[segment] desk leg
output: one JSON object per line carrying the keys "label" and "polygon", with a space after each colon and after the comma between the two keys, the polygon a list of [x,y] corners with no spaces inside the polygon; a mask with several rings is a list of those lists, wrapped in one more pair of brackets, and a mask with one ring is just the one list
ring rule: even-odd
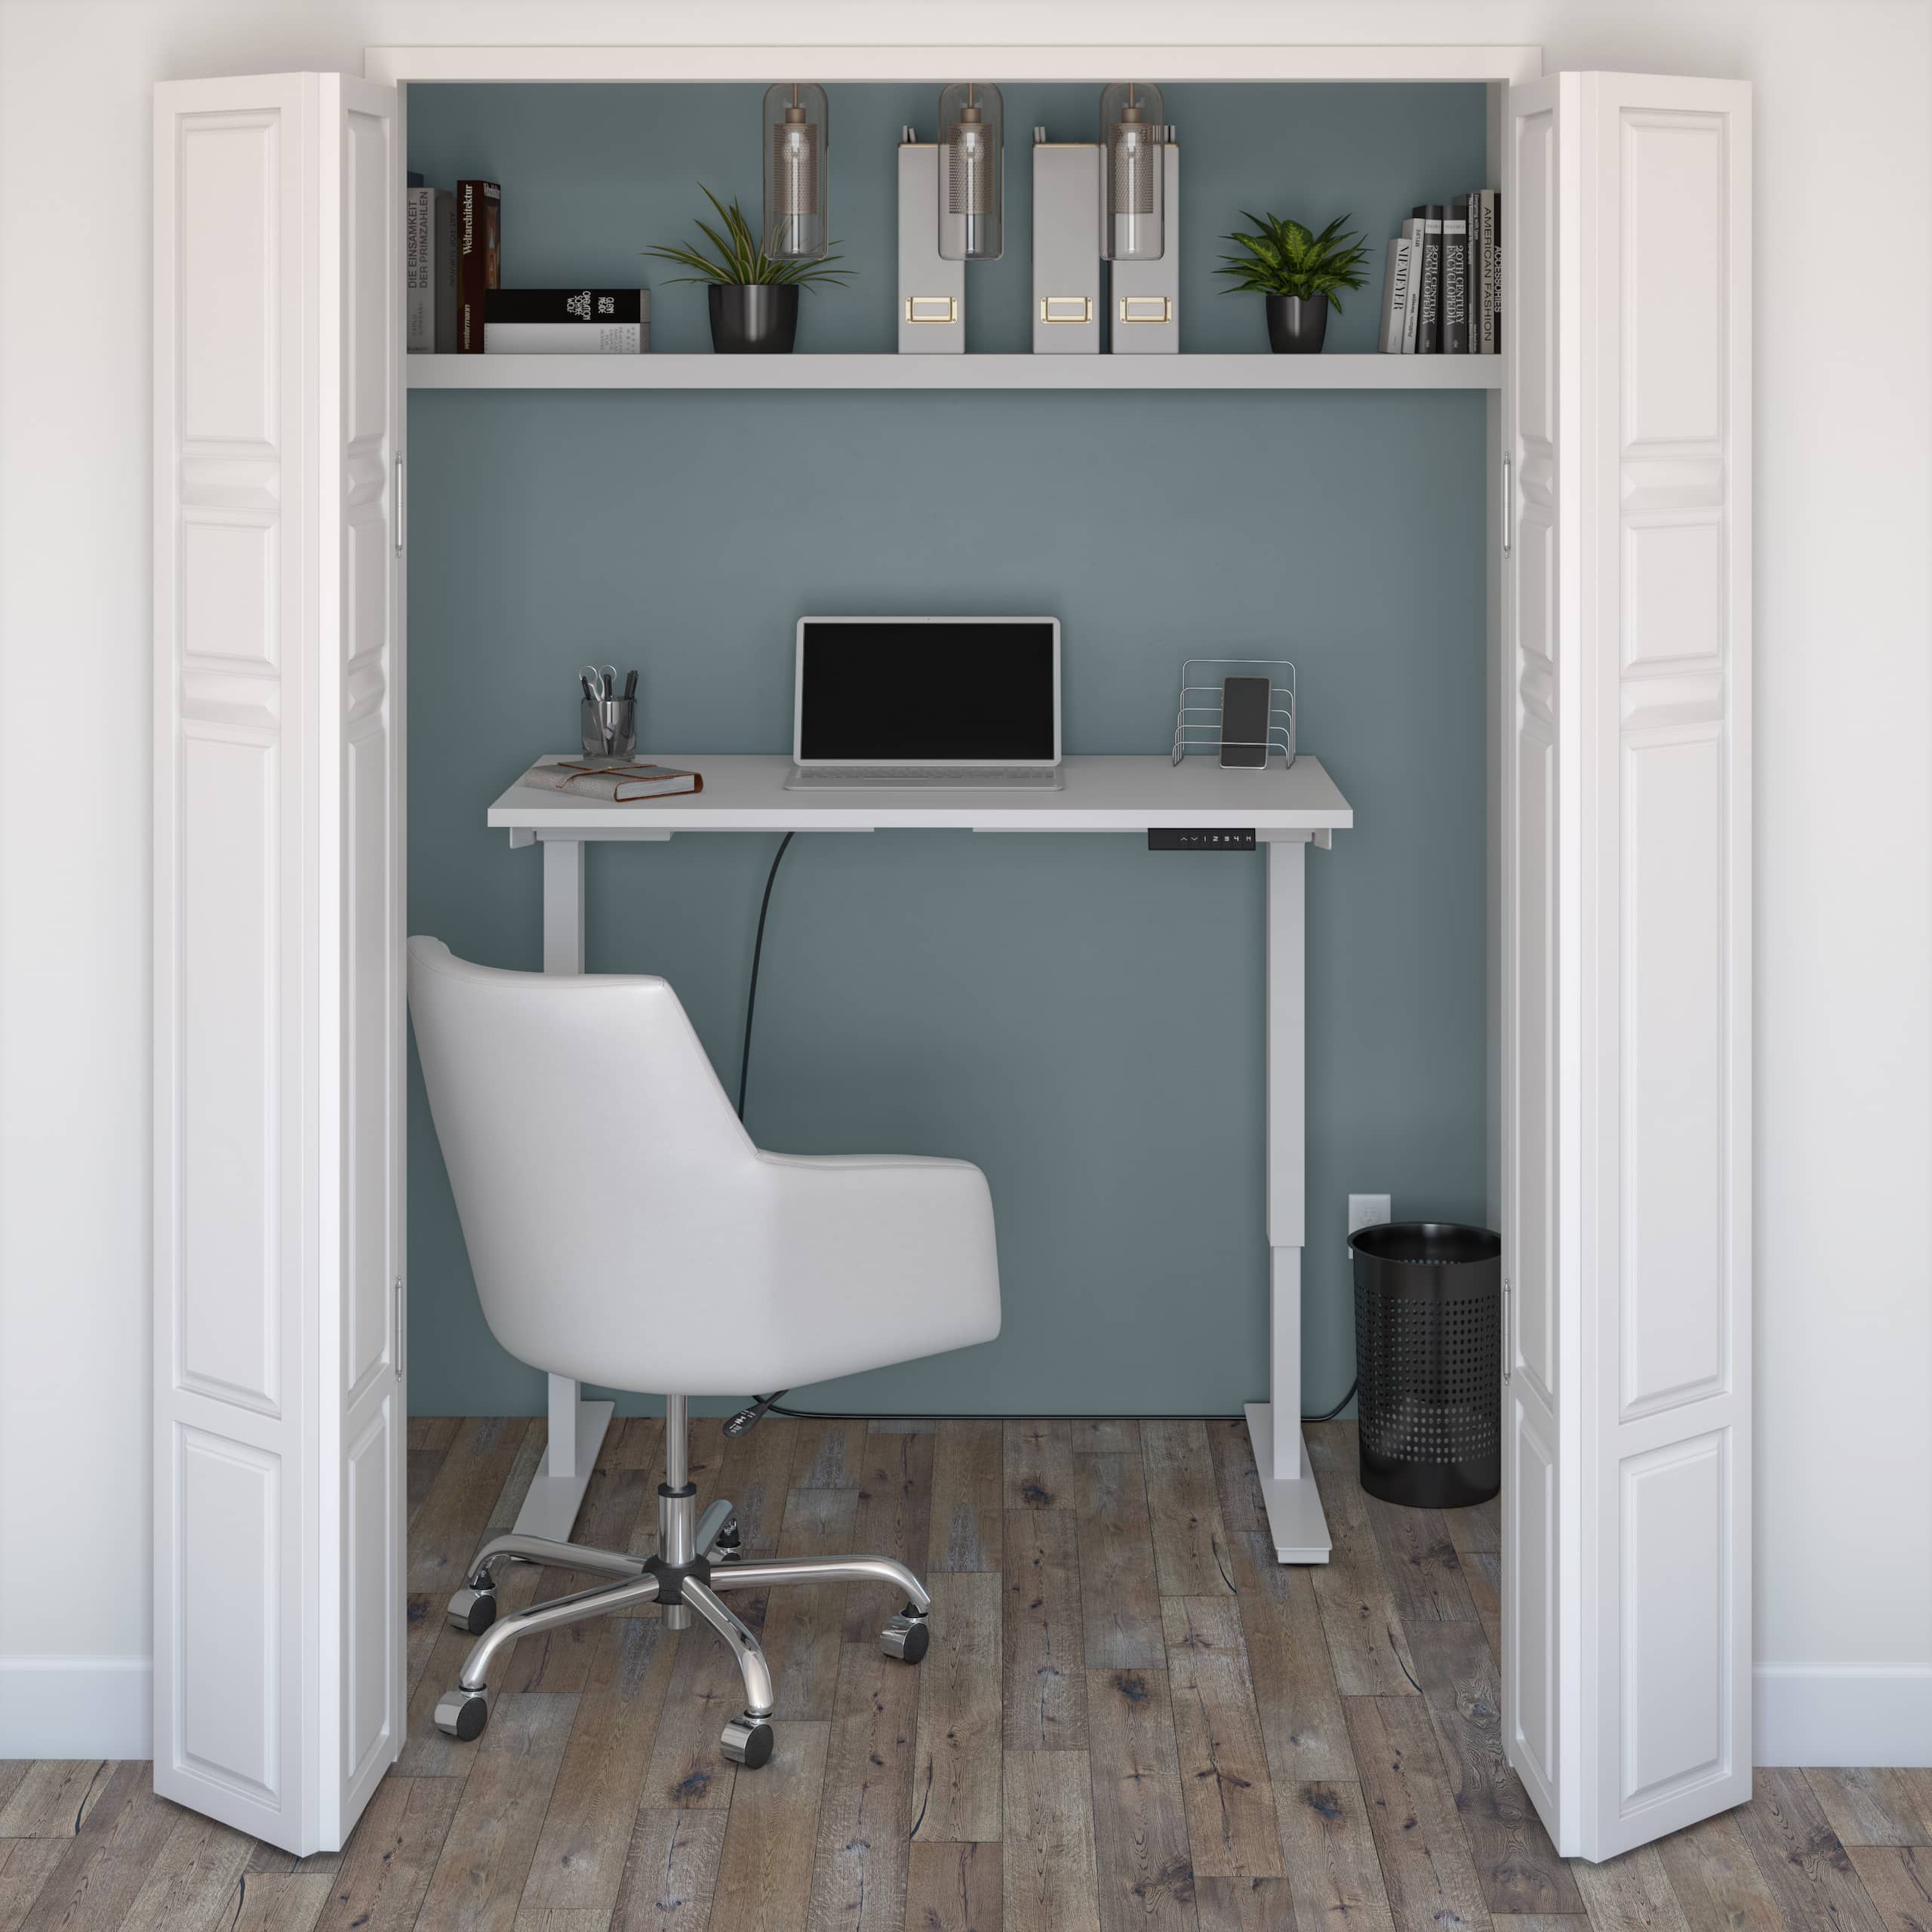
{"label": "desk leg", "polygon": [[1301,1433],[1301,1260],[1305,1238],[1305,872],[1307,841],[1297,839],[1267,846],[1267,1214],[1270,1257],[1270,1401],[1244,1407],[1264,1501],[1278,1561],[1309,1563],[1329,1561],[1331,1540]]}
{"label": "desk leg", "polygon": [[[575,1379],[553,1374],[548,1377],[549,1435],[546,1449],[515,1522],[518,1534],[568,1541],[614,1411],[612,1401],[584,1401]],[[584,970],[584,841],[546,839],[541,842],[543,868],[543,969],[547,973],[581,974]]]}

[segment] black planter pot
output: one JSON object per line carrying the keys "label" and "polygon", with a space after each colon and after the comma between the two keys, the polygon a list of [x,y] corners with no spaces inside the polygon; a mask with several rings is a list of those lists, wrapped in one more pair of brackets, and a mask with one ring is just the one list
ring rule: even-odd
{"label": "black planter pot", "polygon": [[1269,294],[1266,298],[1268,331],[1272,350],[1277,354],[1319,353],[1322,349],[1329,308],[1328,297],[1324,294],[1306,298]]}
{"label": "black planter pot", "polygon": [[713,285],[707,289],[713,350],[718,353],[787,353],[793,350],[801,293],[797,285]]}

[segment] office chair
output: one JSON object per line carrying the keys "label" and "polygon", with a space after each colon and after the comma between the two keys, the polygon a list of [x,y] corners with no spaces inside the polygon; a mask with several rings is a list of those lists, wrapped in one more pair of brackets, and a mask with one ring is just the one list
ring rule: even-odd
{"label": "office chair", "polygon": [[[688,1463],[688,1398],[788,1388],[992,1340],[1001,1324],[993,1217],[985,1177],[965,1161],[895,1156],[796,1157],[759,1151],[737,1117],[674,992],[658,977],[528,974],[488,969],[457,959],[438,940],[409,940],[409,1001],[430,1103],[482,1307],[494,1336],[513,1356],[549,1372],[666,1398],[666,1480],[659,1487],[659,1549],[647,1558],[513,1534],[485,1543],[448,1607],[451,1623],[478,1638],[434,1715],[440,1730],[468,1740],[488,1723],[493,1660],[519,1636],[654,1603],[669,1628],[688,1628],[694,1609],[735,1653],[746,1707],[723,1727],[724,1754],[746,1767],[764,1764],[772,1752],[773,1683],[759,1642],[720,1593],[830,1580],[891,1583],[906,1600],[880,1634],[886,1654],[915,1664],[928,1649],[929,1594],[904,1564],[881,1556],[746,1560],[730,1502],[718,1500],[698,1519]],[[518,1561],[590,1574],[611,1581],[499,1618],[495,1586],[504,1567]]]}

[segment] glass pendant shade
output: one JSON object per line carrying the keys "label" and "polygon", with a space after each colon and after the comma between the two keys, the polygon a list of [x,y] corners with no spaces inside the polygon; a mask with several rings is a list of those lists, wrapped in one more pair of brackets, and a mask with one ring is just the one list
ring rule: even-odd
{"label": "glass pendant shade", "polygon": [[787,82],[771,86],[764,96],[764,251],[775,260],[813,260],[823,256],[828,247],[827,104],[824,89],[814,84]]}
{"label": "glass pendant shade", "polygon": [[1103,161],[1103,257],[1109,260],[1159,260],[1164,252],[1164,107],[1159,88],[1149,82],[1125,82],[1106,86],[1100,97],[1100,121]]}
{"label": "glass pendant shade", "polygon": [[949,85],[942,91],[939,102],[938,253],[946,260],[996,260],[1003,251],[1003,105],[998,88],[985,82]]}

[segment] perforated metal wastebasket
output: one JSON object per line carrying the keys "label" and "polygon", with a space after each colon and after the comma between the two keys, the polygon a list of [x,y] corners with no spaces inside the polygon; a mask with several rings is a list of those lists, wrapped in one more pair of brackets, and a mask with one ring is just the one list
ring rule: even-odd
{"label": "perforated metal wastebasket", "polygon": [[1500,1237],[1487,1230],[1453,1223],[1391,1223],[1359,1230],[1351,1237],[1355,1300],[1361,1482],[1368,1493],[1399,1505],[1432,1508],[1467,1506],[1497,1494],[1500,1484]]}

